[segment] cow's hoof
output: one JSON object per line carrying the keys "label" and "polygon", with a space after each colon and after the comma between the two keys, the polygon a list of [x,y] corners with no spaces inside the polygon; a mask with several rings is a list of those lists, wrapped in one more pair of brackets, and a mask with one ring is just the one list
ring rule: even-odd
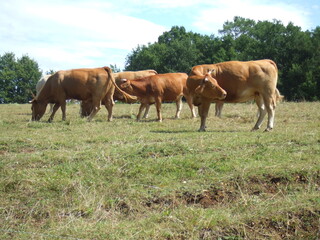
{"label": "cow's hoof", "polygon": [[205,128],[201,128],[197,131],[200,132],[205,132],[207,130]]}
{"label": "cow's hoof", "polygon": [[259,130],[259,128],[255,127],[251,129],[251,133],[252,132]]}
{"label": "cow's hoof", "polygon": [[264,131],[264,132],[268,132],[272,131],[272,128],[266,128]]}

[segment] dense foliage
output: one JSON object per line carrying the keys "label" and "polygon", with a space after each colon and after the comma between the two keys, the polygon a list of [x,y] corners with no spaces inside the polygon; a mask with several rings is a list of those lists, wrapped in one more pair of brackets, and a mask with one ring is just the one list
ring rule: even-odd
{"label": "dense foliage", "polygon": [[209,36],[191,32],[187,32],[184,27],[173,26],[169,31],[162,34],[155,43],[139,46],[128,55],[126,61],[126,70],[150,69],[151,68],[156,70],[160,73],[173,72],[189,72],[191,67],[195,65],[233,60],[239,60],[243,61],[269,58],[273,60],[277,63],[279,70],[279,80],[278,87],[287,100],[320,100],[320,26],[311,31],[302,31],[300,27],[295,26],[290,22],[286,27],[279,21],[256,21],[239,17],[235,17],[232,22],[227,22],[223,25],[223,29],[219,31],[220,37],[213,35]]}
{"label": "dense foliage", "polygon": [[37,62],[31,59],[27,56],[23,56],[17,59],[13,53],[6,53],[0,57],[0,103],[25,103],[29,101],[35,88],[36,83],[40,78],[42,73],[39,69]]}
{"label": "dense foliage", "polygon": [[[285,27],[280,21],[256,21],[239,17],[235,17],[232,22],[225,22],[219,36],[212,35],[210,36],[186,31],[185,27],[173,26],[170,31],[162,33],[157,42],[138,46],[127,56],[125,70],[131,70],[154,69],[160,73],[175,72],[189,72],[192,66],[208,63],[215,63],[232,60],[239,60],[244,61],[268,58],[273,60],[277,63],[279,70],[278,88],[287,100],[306,100],[311,101],[320,100],[320,26],[311,31],[302,31],[301,28],[290,23]],[[25,103],[31,99],[31,91],[34,91],[37,82],[41,76],[38,63],[26,56],[17,59],[13,53],[6,53],[0,57],[0,103]],[[115,65],[110,65],[115,73],[121,70]],[[51,69],[50,73],[55,72]]]}

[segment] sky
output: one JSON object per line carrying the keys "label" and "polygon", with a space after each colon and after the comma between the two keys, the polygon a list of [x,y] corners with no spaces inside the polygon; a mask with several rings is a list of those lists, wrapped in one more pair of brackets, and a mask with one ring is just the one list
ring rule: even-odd
{"label": "sky", "polygon": [[125,65],[126,57],[139,45],[145,45],[156,42],[159,36],[164,32],[170,30],[172,26],[184,26],[186,30],[202,34],[219,36],[218,32],[226,21],[232,21],[235,16],[247,18],[259,21],[278,19],[286,26],[290,21],[304,30],[312,30],[320,25],[320,0],[89,0],[12,0],[8,1],[0,0],[0,55],[10,52],[14,53],[17,58],[27,55],[38,63],[43,73],[50,70],[56,71],[77,68],[88,68],[115,65],[123,71]]}

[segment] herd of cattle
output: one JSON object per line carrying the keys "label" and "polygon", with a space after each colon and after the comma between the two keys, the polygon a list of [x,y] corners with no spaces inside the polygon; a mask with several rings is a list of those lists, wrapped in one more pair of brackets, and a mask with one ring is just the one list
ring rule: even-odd
{"label": "herd of cattle", "polygon": [[53,119],[56,112],[61,106],[63,120],[66,120],[66,99],[72,99],[81,100],[81,115],[87,117],[89,121],[94,117],[99,110],[102,103],[108,111],[108,120],[112,121],[112,109],[114,105],[114,99],[130,103],[139,101],[141,103],[137,117],[139,121],[145,109],[144,118],[148,118],[149,106],[154,103],[157,111],[158,121],[162,121],[161,102],[176,102],[177,109],[175,117],[179,118],[182,106],[182,97],[184,97],[190,108],[192,118],[197,117],[194,106],[198,106],[198,112],[201,118],[201,123],[199,131],[205,131],[209,107],[212,102],[216,102],[216,116],[221,116],[222,107],[224,103],[237,103],[255,100],[259,111],[259,116],[253,130],[259,129],[266,114],[268,114],[268,121],[266,131],[273,130],[276,103],[282,98],[277,88],[278,70],[276,64],[270,59],[244,62],[236,61],[223,62],[215,64],[199,65],[193,67],[189,74],[183,73],[173,73],[159,74],[154,70],[113,73],[109,67],[65,70],[57,72],[53,75],[42,78],[37,85],[37,94],[32,101],[32,120],[38,121],[44,115],[47,105],[51,104],[51,114],[49,118],[50,123]]}

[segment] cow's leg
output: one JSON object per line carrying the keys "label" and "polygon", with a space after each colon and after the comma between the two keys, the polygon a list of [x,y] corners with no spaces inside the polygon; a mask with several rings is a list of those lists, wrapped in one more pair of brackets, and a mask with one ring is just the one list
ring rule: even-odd
{"label": "cow's leg", "polygon": [[198,115],[201,116],[201,105],[199,105],[198,108]]}
{"label": "cow's leg", "polygon": [[108,112],[108,121],[112,121],[113,119],[113,114],[112,116],[113,111],[113,107],[115,103],[114,102],[113,97],[109,97],[105,98],[104,104]]}
{"label": "cow's leg", "polygon": [[56,112],[59,108],[60,107],[60,103],[55,103],[57,104],[54,104],[53,110],[48,120],[48,122],[52,122],[53,119]]}
{"label": "cow's leg", "polygon": [[65,101],[61,103],[62,116],[62,120],[65,121],[66,119],[66,101]]}
{"label": "cow's leg", "polygon": [[157,112],[158,119],[156,119],[160,122],[162,122],[161,106],[161,102],[162,102],[160,97],[156,97],[155,99],[155,103]]}
{"label": "cow's leg", "polygon": [[145,112],[143,118],[146,118],[147,119],[149,115],[148,116],[150,108],[150,104],[146,104],[146,107]]}
{"label": "cow's leg", "polygon": [[144,108],[145,110],[147,106],[148,107],[150,108],[150,105],[145,103],[143,103],[141,102],[139,109],[139,111],[137,117],[137,121],[140,121],[141,119],[142,112],[144,111]]}
{"label": "cow's leg", "polygon": [[182,109],[182,95],[181,98],[180,96],[176,102],[176,113],[175,118],[180,118],[180,114]]}
{"label": "cow's leg", "polygon": [[274,96],[270,94],[271,95],[265,96],[263,96],[264,101],[266,110],[268,114],[268,119],[267,128],[264,130],[267,132],[272,130],[274,126],[275,109],[276,103],[275,105],[276,96]]}
{"label": "cow's leg", "polygon": [[252,131],[260,129],[262,123],[265,116],[267,112],[265,109],[265,106],[264,101],[261,95],[257,95],[255,98],[255,101],[258,107],[258,113],[259,111],[258,118],[258,119],[255,125],[252,130]]}
{"label": "cow's leg", "polygon": [[219,117],[220,119],[221,117],[223,106],[224,103],[220,101],[217,101],[215,105],[215,116]]}
{"label": "cow's leg", "polygon": [[97,113],[100,109],[100,99],[93,99],[92,102],[92,110],[87,120],[90,121],[93,119],[93,118]]}
{"label": "cow's leg", "polygon": [[210,106],[211,101],[202,101],[201,107],[199,107],[200,112],[201,122],[200,129],[197,131],[201,132],[202,131],[207,131],[205,130],[206,128],[206,121],[208,114]]}
{"label": "cow's leg", "polygon": [[195,108],[193,104],[193,97],[191,96],[185,96],[187,103],[191,111],[191,117],[194,118],[196,117]]}

